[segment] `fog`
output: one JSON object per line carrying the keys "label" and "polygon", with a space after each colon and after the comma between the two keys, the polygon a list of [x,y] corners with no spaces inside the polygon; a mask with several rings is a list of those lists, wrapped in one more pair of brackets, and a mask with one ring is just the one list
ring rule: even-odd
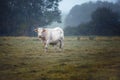
{"label": "fog", "polygon": [[[79,4],[77,3],[74,5],[73,6],[70,10],[65,12],[65,10],[63,7],[62,15],[65,15],[66,13],[66,18],[65,16],[63,20],[64,26],[64,30],[66,31],[65,34],[68,35],[96,35],[113,36],[113,35],[115,36],[120,35],[120,8],[119,10],[120,6],[120,1],[116,2],[117,1],[108,0],[110,1],[104,0],[105,1],[97,0],[98,1],[92,0],[94,1],[88,1],[84,3]],[[70,5],[69,3],[68,5]]]}
{"label": "fog", "polygon": [[[61,15],[62,19],[61,17],[62,23],[53,22],[53,23],[47,26],[48,27],[54,27],[59,26],[63,28],[65,27],[65,19],[67,15],[68,15],[70,11],[75,5],[79,5],[90,2],[90,1],[94,2],[99,1],[104,1],[102,2],[106,1],[114,3],[118,0],[68,0],[70,1],[66,0],[62,0],[59,4],[59,8],[61,12]],[[77,13],[77,12],[76,11],[76,13]]]}
{"label": "fog", "polygon": [[90,1],[94,2],[99,1],[106,1],[115,3],[117,0],[68,0],[70,1],[66,0],[62,0],[59,4],[59,8],[62,12],[62,14],[68,14],[69,12],[72,8],[73,7],[76,5],[80,5],[84,3],[90,2]]}
{"label": "fog", "polygon": [[[54,23],[47,26],[50,27],[54,27],[59,26],[63,28],[63,30],[66,26],[65,23],[66,25],[65,20],[67,15],[69,14],[73,7],[75,7],[77,5],[81,5],[85,3],[94,2],[94,3],[98,1],[106,2],[104,1],[115,3],[118,1],[116,0],[68,0],[70,1],[66,0],[61,0],[63,1],[59,2],[59,8],[61,12],[61,15],[62,19],[61,17],[62,23],[60,23],[52,22]],[[75,21],[77,20],[74,20],[73,23],[74,21],[79,22],[79,20]],[[74,12],[77,13],[79,12]],[[86,19],[85,17],[84,19]],[[82,19],[83,19],[83,18],[82,17]],[[88,20],[89,20],[89,19],[88,18]],[[75,24],[76,24],[77,23],[75,23]],[[78,26],[78,23],[77,24]],[[72,21],[71,21],[71,22],[72,22]]]}

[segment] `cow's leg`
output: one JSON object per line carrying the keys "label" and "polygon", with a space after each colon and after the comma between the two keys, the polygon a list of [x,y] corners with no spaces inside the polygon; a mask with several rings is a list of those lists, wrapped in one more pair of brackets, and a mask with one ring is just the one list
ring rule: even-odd
{"label": "cow's leg", "polygon": [[63,40],[60,40],[60,44],[59,48],[63,51],[63,47],[64,45]]}
{"label": "cow's leg", "polygon": [[48,48],[47,43],[44,43],[44,52],[47,52]]}
{"label": "cow's leg", "polygon": [[44,44],[45,52],[47,52],[48,48],[49,41],[46,41]]}
{"label": "cow's leg", "polygon": [[57,44],[55,44],[53,45],[55,50],[53,51],[57,52]]}

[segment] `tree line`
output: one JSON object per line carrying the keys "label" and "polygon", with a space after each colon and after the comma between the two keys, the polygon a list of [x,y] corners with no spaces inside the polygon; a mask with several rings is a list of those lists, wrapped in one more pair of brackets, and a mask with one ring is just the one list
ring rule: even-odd
{"label": "tree line", "polygon": [[53,22],[54,21],[61,22],[61,13],[59,9],[58,8],[58,3],[62,0],[0,0],[0,20],[1,18],[0,23],[0,36],[32,36],[34,35],[33,30],[35,28],[39,26],[44,26],[49,24]]}
{"label": "tree line", "polygon": [[[97,1],[96,3],[92,3],[93,2],[85,3],[85,4],[83,4],[81,6],[78,7],[78,5],[77,5],[77,9],[76,8],[73,8],[67,17],[66,19],[66,28],[65,28],[66,32],[65,33],[66,35],[100,35],[100,36],[119,36],[120,35],[120,11],[119,8],[120,8],[120,4],[119,3],[101,2],[101,1]],[[88,8],[88,12],[84,12],[84,14],[81,14],[79,12],[85,9],[85,11],[87,11]],[[93,5],[95,6],[96,4],[101,4],[102,5],[96,8],[96,7],[93,7]],[[91,10],[89,9],[92,6],[92,8],[95,8],[95,10],[92,9]],[[77,21],[75,24],[77,24],[77,25],[74,25],[74,20]],[[85,19],[82,20],[81,18],[84,18],[84,16],[85,16]],[[73,25],[72,22],[70,22],[70,20],[73,21]],[[77,11],[75,10],[80,9],[78,10],[78,14]],[[88,16],[88,19],[86,18],[86,16]],[[84,15],[84,16],[80,16],[80,15]],[[76,17],[78,18],[76,19]],[[86,16],[85,16],[86,13]],[[88,16],[89,13],[89,16]],[[75,11],[73,12],[73,11]],[[75,15],[75,14],[77,14]],[[98,6],[98,5],[97,6]],[[89,7],[88,7],[89,6]],[[78,22],[78,23],[77,23]]]}

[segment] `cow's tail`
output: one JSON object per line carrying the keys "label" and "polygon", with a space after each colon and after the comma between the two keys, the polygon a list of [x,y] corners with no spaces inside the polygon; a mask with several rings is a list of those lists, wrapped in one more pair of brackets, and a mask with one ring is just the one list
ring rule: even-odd
{"label": "cow's tail", "polygon": [[61,28],[60,30],[60,35],[63,40],[64,40],[64,32]]}

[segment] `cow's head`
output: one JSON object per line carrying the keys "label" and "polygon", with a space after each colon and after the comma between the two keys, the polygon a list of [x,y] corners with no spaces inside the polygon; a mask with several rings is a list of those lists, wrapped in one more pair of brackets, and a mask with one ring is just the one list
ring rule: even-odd
{"label": "cow's head", "polygon": [[42,34],[46,31],[44,28],[37,28],[33,30],[38,33],[38,37],[41,38],[45,35]]}

